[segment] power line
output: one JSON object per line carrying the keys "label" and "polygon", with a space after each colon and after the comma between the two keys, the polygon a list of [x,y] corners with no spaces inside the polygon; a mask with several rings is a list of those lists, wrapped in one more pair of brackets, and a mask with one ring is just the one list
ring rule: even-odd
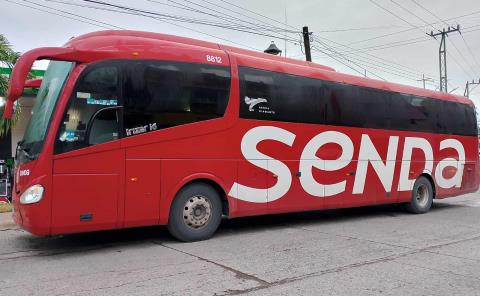
{"label": "power line", "polygon": [[[235,5],[227,1],[221,1],[227,3],[228,3],[234,6],[235,7],[251,12],[257,15],[261,15],[261,16],[265,17],[264,15],[258,14],[250,10],[244,8],[237,5]],[[351,48],[349,49],[353,49],[352,52],[353,53],[357,53],[358,50]],[[368,55],[373,58],[378,58],[378,57],[371,55],[370,56],[367,52],[366,55]],[[324,43],[323,45],[327,47],[328,48],[333,48],[331,47],[330,47]],[[269,18],[270,19],[278,23],[281,23],[273,19]],[[353,60],[350,57],[349,56],[349,61]],[[384,63],[383,61],[387,61],[383,59],[384,60],[379,63]],[[343,55],[341,54],[338,56],[343,57]],[[346,46],[342,44],[341,46]],[[358,59],[358,58],[359,57],[355,58]],[[403,65],[400,66],[403,67]],[[417,75],[416,78],[418,77]],[[330,54],[329,56],[331,56]],[[419,73],[421,73],[420,71]]]}
{"label": "power line", "polygon": [[[377,62],[372,61],[367,59],[364,59],[357,57],[354,59],[347,55],[346,54],[336,53],[337,57],[341,56],[353,62],[354,61],[358,64],[368,68],[375,69],[381,72],[390,74],[395,76],[404,78],[413,81],[418,81],[418,75],[414,74],[413,77],[411,72],[406,71],[387,65]],[[385,80],[384,78],[377,75],[373,75],[383,80]],[[324,49],[328,50],[327,48]]]}
{"label": "power line", "polygon": [[430,41],[431,40],[425,37],[416,37],[409,39],[396,41],[383,44],[359,48],[355,48],[350,51],[350,53],[353,52],[368,52],[381,50],[386,49],[414,44]]}
{"label": "power line", "polygon": [[[443,23],[447,26],[450,27],[450,25],[445,21],[437,15],[423,5],[419,3],[415,0],[410,0],[414,3],[432,16],[436,19]],[[472,71],[474,75],[478,74],[474,68],[472,66],[466,59],[462,53],[458,48],[452,40],[452,44],[454,48],[467,65],[469,66]],[[476,62],[478,67],[478,63],[473,53],[469,47],[466,41],[461,32],[462,31],[459,31],[462,38],[467,48],[470,52],[471,56],[473,57]],[[457,62],[456,62],[462,69],[466,74],[466,70]]]}
{"label": "power line", "polygon": [[[257,13],[253,11],[242,7],[232,3],[228,1],[220,0],[223,2],[228,4],[232,6],[251,13],[255,15],[257,15],[273,21],[280,24],[285,25],[285,24],[261,14]],[[336,58],[330,54],[320,49],[316,48],[318,50],[329,56],[333,59],[360,74],[363,75],[363,73],[362,73],[353,67],[352,67]],[[352,61],[347,59],[347,61],[352,62]],[[243,14],[241,14],[245,16],[247,15]],[[384,78],[379,77],[382,79]],[[288,26],[291,27],[293,26]]]}
{"label": "power line", "polygon": [[[212,24],[201,22],[194,20],[190,19],[190,20],[184,18],[161,13],[156,12],[147,10],[118,5],[103,1],[89,0],[81,0],[85,2],[94,3],[102,6],[113,7],[123,11],[117,11],[121,13],[124,11],[131,12],[135,14],[160,20],[165,21],[164,17],[167,17],[168,20],[181,21],[206,25],[218,27],[225,29],[233,30],[257,35],[276,38],[283,39],[283,37],[277,35],[264,33],[252,30],[233,27],[217,24]],[[290,39],[291,42],[296,42],[296,40]]]}
{"label": "power line", "polygon": [[[79,4],[65,1],[57,0],[44,0],[44,1],[62,4],[65,5],[80,7],[85,8],[94,9],[112,12],[119,13],[134,15],[140,15],[140,13],[138,12],[126,10],[122,10],[118,8],[112,7],[114,8],[103,7],[87,4]],[[191,18],[185,18],[180,16],[170,15],[164,15],[162,16],[158,15],[158,19],[173,20],[189,23],[196,23],[212,25],[217,25],[228,26],[224,23],[219,23],[209,22],[208,20],[204,20]]]}
{"label": "power line", "polygon": [[480,64],[473,52],[472,50],[465,39],[462,33],[461,36],[463,40],[465,45],[471,56],[472,56],[475,63],[478,68],[479,70],[480,68]]}
{"label": "power line", "polygon": [[[446,49],[445,38],[447,35],[444,30],[442,34],[442,39],[440,43],[440,88],[442,91],[447,89],[446,57],[447,53]],[[413,27],[411,28],[416,28],[415,25],[411,24],[407,21],[399,16],[391,12],[372,0],[370,2],[392,14],[403,21],[408,23]],[[416,15],[396,2],[392,0],[391,1],[411,14],[418,18],[426,24],[429,25],[426,21]],[[464,73],[468,75],[464,67],[459,63],[452,57],[451,57],[454,62],[461,68]],[[460,51],[459,53],[462,58],[464,58]],[[431,34],[432,37],[437,36],[432,33]],[[450,26],[448,32],[454,32],[450,30]],[[454,44],[454,47],[458,50]],[[453,31],[459,31],[459,27],[458,30]]]}
{"label": "power line", "polygon": [[338,59],[334,56],[328,53],[321,49],[314,46],[311,48],[317,50],[320,52],[328,56],[334,60],[349,68],[357,73],[361,75],[363,75],[363,73],[355,68]]}
{"label": "power line", "polygon": [[[230,40],[216,36],[200,31],[187,27],[181,26],[177,24],[173,24],[169,22],[164,19],[158,19],[156,16],[154,17],[151,16],[152,11],[145,10],[141,10],[134,8],[129,7],[125,7],[117,5],[118,6],[109,6],[116,9],[111,9],[104,7],[100,8],[90,6],[86,8],[92,8],[105,10],[117,13],[124,13],[157,19],[163,22],[190,30],[195,31],[202,34],[208,35],[217,39],[221,39],[233,43],[237,43]],[[112,4],[103,1],[84,1],[89,2],[95,4],[105,4],[103,3]],[[273,34],[267,34],[271,37],[282,39],[285,39],[284,35],[280,37]],[[345,58],[344,54],[343,54],[338,51],[336,51],[337,56]],[[182,20],[194,21],[198,21],[198,19],[193,19],[183,18]],[[385,71],[392,70],[382,65],[382,69]],[[367,65],[366,60],[361,60],[362,65]],[[376,69],[380,67],[379,63],[373,64],[376,68]],[[199,9],[196,9],[196,12],[205,13],[205,12]],[[173,16],[175,21],[179,21],[178,16]],[[350,56],[346,59],[350,62],[353,60]],[[297,42],[293,39],[289,39],[290,42]],[[192,8],[183,7],[188,10],[193,10]],[[267,22],[261,21],[269,26],[271,25]],[[276,26],[272,25],[272,30],[275,30]],[[322,46],[329,47],[324,42]],[[214,17],[218,17],[218,15],[210,14]],[[62,3],[66,5],[69,4],[73,4],[75,3]],[[230,27],[227,29],[239,29],[235,28]],[[62,2],[57,0],[58,1],[49,0],[55,2]],[[231,20],[226,18],[222,18],[225,20]],[[247,33],[252,33],[247,30],[246,34]],[[227,3],[229,1],[221,1]],[[395,75],[400,73],[392,73]],[[232,12],[236,13],[235,11],[231,10]],[[287,25],[291,28],[293,26]],[[281,30],[286,31],[285,28]],[[78,6],[82,6],[80,5],[74,4]],[[177,5],[177,8],[181,7]],[[165,17],[165,14],[161,15]],[[283,22],[282,25],[286,25]],[[369,65],[372,66],[371,62]],[[167,15],[170,17],[172,15]],[[242,31],[241,29],[237,31]],[[358,74],[363,74],[362,72]],[[234,17],[232,18],[239,19]],[[246,46],[241,44],[239,45]],[[381,62],[382,63],[385,65],[385,63]],[[187,1],[191,3],[191,1]],[[294,32],[293,30],[290,32]],[[220,13],[219,11],[216,12]]]}
{"label": "power line", "polygon": [[430,10],[428,9],[424,6],[419,3],[415,0],[411,0],[411,1],[424,10],[438,20],[443,23],[447,26],[451,26],[449,24],[435,14]]}
{"label": "power line", "polygon": [[[350,54],[355,54],[353,53],[361,54],[366,57],[366,58],[377,62],[381,64],[385,65],[402,72],[407,73],[416,77],[421,76],[419,75],[424,75],[424,73],[415,69],[413,69],[402,64],[387,60],[371,54],[365,51],[358,51],[354,49],[351,47],[344,45],[345,46],[342,46],[353,51],[343,51],[343,54],[349,55]],[[316,37],[331,43],[335,44],[339,44],[339,43],[329,39],[315,35],[314,36]],[[403,68],[405,70],[400,70]],[[330,47],[333,48],[335,47]]]}
{"label": "power line", "polygon": [[394,27],[400,27],[398,26],[372,26],[374,27],[369,27],[351,28],[337,29],[321,30],[317,30],[317,33],[331,33],[348,32],[361,31],[380,30],[390,29]]}
{"label": "power line", "polygon": [[[334,50],[328,47],[325,43],[318,40],[313,41],[324,47],[323,48],[322,53],[323,53],[332,59],[332,55],[343,58],[344,59],[358,67],[366,71],[367,71],[365,67],[378,70],[382,72],[401,77],[414,81],[416,81],[416,75],[414,79],[408,73],[404,73],[400,70],[394,69],[396,68],[386,66],[367,60],[356,57],[357,58],[353,59],[349,56]],[[374,76],[382,80],[386,81],[386,79],[371,71],[368,71]],[[329,51],[333,54],[326,53],[325,50]],[[318,46],[313,48],[318,49]],[[357,71],[356,72],[362,74],[364,74]]]}
{"label": "power line", "polygon": [[[10,0],[3,0],[5,1],[19,6],[26,7],[31,9],[58,16],[83,23],[85,23],[98,27],[105,29],[110,29],[114,28],[123,29],[123,28],[117,26],[102,22],[99,22],[95,20],[75,14],[66,12],[50,7],[43,5],[43,7],[53,10],[54,11],[51,11],[36,7]],[[35,5],[40,6],[40,4],[33,2],[29,1]],[[91,20],[95,22],[97,23],[90,22],[87,20]],[[108,24],[106,25],[102,25],[98,23]],[[56,13],[59,12],[65,13],[64,14]],[[64,15],[68,14],[72,16],[70,16]],[[78,19],[74,17],[82,18]],[[27,0],[23,0],[21,1],[25,1]]]}
{"label": "power line", "polygon": [[[204,6],[188,0],[183,0],[185,1],[203,8],[210,12],[213,11],[218,13],[221,15],[216,15],[200,10],[196,10],[199,12],[208,14],[218,18],[222,18],[228,20],[226,21],[231,21],[231,19],[225,18],[222,16],[227,16],[234,19],[239,21],[243,24],[244,23],[248,23],[252,25],[256,29],[264,27],[267,30],[274,32],[282,32],[299,34],[301,32],[298,30],[287,30],[283,28],[273,26],[268,23],[256,18],[252,18],[244,14],[239,13],[213,2],[206,0],[201,1],[210,4],[216,8],[220,8],[226,11],[236,13],[242,16],[248,17],[252,19],[261,23],[254,23],[243,18],[239,18],[214,9],[214,8]],[[167,0],[170,2],[176,3],[176,4],[191,8],[185,4],[181,4],[172,0]],[[148,0],[146,1],[154,2],[158,3],[158,1]]]}
{"label": "power line", "polygon": [[390,14],[401,20],[406,23],[412,27],[416,27],[416,25],[415,25],[401,17],[393,12],[382,6],[373,0],[368,0],[376,6]]}
{"label": "power line", "polygon": [[[178,27],[198,33],[215,38],[215,39],[222,40],[227,42],[245,47],[255,50],[259,50],[259,49],[240,43],[221,37],[195,29],[178,24],[175,24],[169,21],[151,16],[150,16],[136,12],[121,11],[113,9],[109,9],[104,7],[97,7],[87,6],[71,3],[62,3],[61,1],[45,0],[46,1],[56,2],[61,3],[67,5],[73,5],[91,9],[96,9],[103,10],[111,12],[126,14],[136,15],[139,16],[148,17],[168,24],[174,26]],[[7,1],[11,1],[9,0],[4,0]]]}
{"label": "power line", "polygon": [[[231,1],[223,0],[219,0],[222,2],[228,4],[232,6],[240,9],[251,13],[255,15],[260,16],[266,19],[268,19],[277,23],[280,25],[286,25],[280,21],[277,20],[264,15],[248,9],[237,5],[230,2]],[[294,28],[295,27],[289,26],[290,27]]]}
{"label": "power line", "polygon": [[[452,45],[459,55],[463,60],[470,68],[472,74],[475,75],[476,75],[476,71],[461,52],[453,41],[452,38],[447,35],[448,39],[452,41],[451,43]],[[457,63],[462,69],[462,70],[466,75],[467,73],[466,68]],[[459,32],[460,34],[461,36],[461,32]]]}
{"label": "power line", "polygon": [[[259,16],[265,17],[283,25],[283,23],[265,16],[252,11],[253,10],[246,9],[240,6],[233,4],[230,2],[226,1],[222,1],[222,2],[227,3],[233,6],[234,7],[236,7],[248,12],[252,13],[256,15],[261,15]],[[330,47],[324,43],[324,46],[331,48],[332,47]],[[376,56],[370,55],[372,57],[378,59]],[[349,61],[353,60],[351,59],[353,58],[349,57]],[[338,56],[343,57],[342,53]],[[381,63],[385,64],[383,61],[379,63]],[[248,17],[247,15],[243,14],[243,15]],[[415,78],[418,78],[418,76],[415,76]],[[364,53],[367,55],[368,55],[368,53]],[[382,60],[386,61],[385,59]],[[403,65],[400,66],[403,67]],[[421,73],[423,72],[418,72]],[[419,74],[422,75],[424,74]],[[291,27],[290,25],[289,27]],[[342,46],[344,46],[343,44]],[[358,59],[357,57],[356,59]],[[399,65],[398,63],[397,65]]]}
{"label": "power line", "polygon": [[[256,23],[254,23],[237,18],[236,17],[205,6],[196,3],[188,0],[184,0],[184,2],[187,2],[200,7],[204,9],[206,9],[211,12],[211,11],[219,13],[220,15],[210,15],[226,20],[231,23],[233,19],[225,18],[225,16],[227,16],[236,20],[240,21],[242,23],[248,23],[252,25],[254,27],[249,27],[248,29],[252,31],[258,31],[258,30],[263,28],[263,29],[273,33],[280,32],[284,32],[285,30],[281,28],[275,27],[266,27],[263,25]],[[280,35],[268,35],[267,37],[279,38],[280,39],[285,39],[285,37]],[[181,4],[172,0],[169,0],[169,1],[188,8],[192,7],[185,4]],[[214,4],[212,2],[205,0],[202,2],[206,2],[210,4]],[[299,34],[299,31],[293,31],[293,33]],[[237,25],[239,23],[233,22]],[[292,33],[292,31],[289,31],[289,33]],[[198,10],[202,12],[204,11],[200,10]]]}
{"label": "power line", "polygon": [[[204,14],[227,21],[230,24],[235,24],[240,27],[246,28],[250,30],[255,30],[255,31],[259,30],[271,32],[283,32],[283,29],[278,29],[273,27],[251,22],[247,20],[241,19],[223,12],[221,12],[213,8],[207,7],[191,1],[186,0],[182,1],[195,5],[208,11],[206,11],[189,6],[172,0],[168,0],[168,1],[196,12]],[[213,5],[213,3],[205,0],[204,2],[206,2]],[[249,27],[244,25],[246,24],[252,25]],[[220,13],[218,14],[213,14],[212,12]],[[236,22],[239,21],[240,23]]]}
{"label": "power line", "polygon": [[[350,43],[347,45],[351,45],[370,41],[380,39],[387,37],[404,33],[409,32],[416,29],[425,27],[425,25],[419,25],[421,26],[417,26],[407,29],[394,32],[373,37],[356,41]],[[456,16],[451,18],[445,19],[445,21],[449,21],[459,19],[478,14],[480,14],[480,10],[458,16]],[[439,24],[441,22],[433,22],[428,24],[428,26]]]}
{"label": "power line", "polygon": [[423,19],[414,13],[397,2],[393,0],[389,0],[397,6],[411,15],[412,15],[419,20],[424,23],[428,26],[430,25],[428,23],[423,20],[425,19]]}
{"label": "power line", "polygon": [[[416,81],[420,75],[423,75],[423,73],[419,71],[417,72],[421,74],[416,74],[414,79],[410,76],[406,76],[410,74],[404,72],[408,72],[409,71],[395,69],[395,67],[390,67],[392,68],[385,67],[386,63],[384,63],[385,59],[382,61],[375,63],[369,63],[364,60],[360,59],[357,55],[357,57],[353,58],[349,56],[345,58],[345,52],[341,53],[337,51],[336,53],[337,53],[336,57],[339,58],[346,59],[348,63],[349,62],[353,62],[354,59],[358,61],[358,60],[362,60],[364,66],[371,66],[372,64],[377,67],[375,68],[379,70],[379,67],[384,67],[381,70],[384,72],[397,76],[402,76],[413,81]],[[367,53],[362,53],[362,55],[368,55],[372,58],[377,59],[379,58],[376,56],[371,55]],[[353,50],[349,53],[352,53],[358,55],[358,50],[354,49],[350,47]],[[323,43],[323,46],[327,48],[327,49],[331,49],[334,48]],[[325,55],[331,58],[332,58],[332,54],[328,54],[324,51],[322,51]],[[342,44],[338,47],[345,47],[346,46]],[[363,74],[356,70],[354,71],[358,73]],[[400,65],[400,67],[405,67],[402,65]],[[418,42],[418,39],[414,40]],[[338,62],[338,59],[335,60]],[[424,41],[428,41],[428,38],[427,40]],[[238,7],[238,5],[235,6]],[[226,1],[221,1],[224,2]],[[324,39],[326,38],[321,38]],[[380,63],[381,65],[378,64]],[[358,66],[360,65],[355,65]],[[384,69],[389,69],[387,70]]]}

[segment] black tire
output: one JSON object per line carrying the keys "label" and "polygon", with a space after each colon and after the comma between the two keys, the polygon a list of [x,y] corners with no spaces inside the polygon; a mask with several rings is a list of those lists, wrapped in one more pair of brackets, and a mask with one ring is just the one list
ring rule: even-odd
{"label": "black tire", "polygon": [[182,241],[187,242],[199,241],[208,239],[213,236],[220,224],[222,216],[222,203],[218,192],[210,186],[204,183],[194,183],[182,188],[177,194],[170,209],[169,222],[167,227],[172,236]]}
{"label": "black tire", "polygon": [[433,201],[433,194],[434,196],[432,185],[430,181],[426,177],[420,176],[416,181],[413,188],[412,193],[412,198],[410,202],[405,205],[405,209],[409,212],[415,214],[423,214],[429,211],[432,205]]}

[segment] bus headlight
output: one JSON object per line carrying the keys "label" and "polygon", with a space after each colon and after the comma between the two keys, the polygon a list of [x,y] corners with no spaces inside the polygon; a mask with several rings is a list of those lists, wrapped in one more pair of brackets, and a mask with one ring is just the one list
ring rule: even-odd
{"label": "bus headlight", "polygon": [[30,187],[21,195],[20,199],[20,203],[23,204],[31,204],[39,202],[42,199],[44,191],[44,187],[40,185],[37,184]]}

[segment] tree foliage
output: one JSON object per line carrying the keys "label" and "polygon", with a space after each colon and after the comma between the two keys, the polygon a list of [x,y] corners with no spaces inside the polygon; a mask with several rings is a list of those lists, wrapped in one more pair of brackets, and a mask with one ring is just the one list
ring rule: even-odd
{"label": "tree foliage", "polygon": [[[0,66],[7,67],[12,70],[15,63],[20,55],[19,53],[14,51],[11,45],[7,39],[4,35],[0,34]],[[0,111],[0,115],[2,115],[0,118],[0,137],[7,133],[17,121],[19,117],[20,111],[18,107],[16,111],[15,115],[13,120],[8,120],[3,118],[3,107]],[[4,75],[0,75],[0,96],[5,97],[7,92],[8,86],[8,77]]]}

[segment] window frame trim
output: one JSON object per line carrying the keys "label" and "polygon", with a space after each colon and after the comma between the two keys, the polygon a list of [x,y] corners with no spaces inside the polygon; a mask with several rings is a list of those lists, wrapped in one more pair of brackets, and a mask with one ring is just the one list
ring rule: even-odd
{"label": "window frame trim", "polygon": [[[111,141],[94,145],[89,145],[87,136],[82,142],[86,145],[66,151],[58,151],[59,140],[61,128],[64,121],[65,117],[69,110],[75,94],[77,93],[77,86],[81,83],[83,78],[91,72],[102,67],[106,64],[110,64],[117,68],[117,91],[119,104],[112,107],[121,107],[119,116],[121,116],[118,122],[118,128],[121,129],[118,140],[122,140],[124,131],[123,126],[123,81],[124,77],[122,59],[113,59],[109,60],[104,60],[86,64],[85,67],[77,77],[71,92],[68,97],[67,101],[60,120],[60,123],[55,134],[53,149],[53,156],[74,152],[83,149],[113,142]],[[105,108],[101,108],[94,113],[87,124],[87,129],[93,119],[97,113]],[[80,62],[77,66],[82,66]],[[86,128],[85,132],[87,132]]]}

